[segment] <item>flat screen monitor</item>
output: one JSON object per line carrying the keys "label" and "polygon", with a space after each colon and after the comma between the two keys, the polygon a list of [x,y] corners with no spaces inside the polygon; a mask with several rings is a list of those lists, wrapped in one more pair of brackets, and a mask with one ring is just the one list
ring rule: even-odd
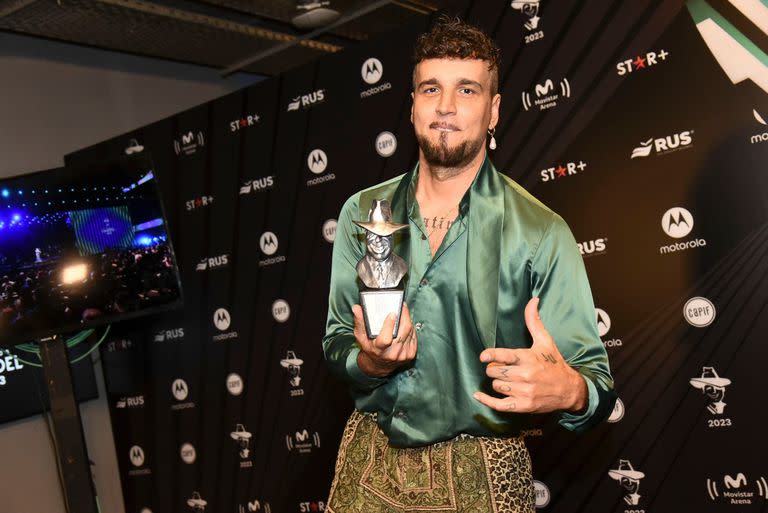
{"label": "flat screen monitor", "polygon": [[63,334],[182,306],[182,299],[179,272],[171,242],[155,173],[150,159],[145,156],[136,156],[85,167],[65,167],[0,179],[0,346],[34,341],[53,334]]}

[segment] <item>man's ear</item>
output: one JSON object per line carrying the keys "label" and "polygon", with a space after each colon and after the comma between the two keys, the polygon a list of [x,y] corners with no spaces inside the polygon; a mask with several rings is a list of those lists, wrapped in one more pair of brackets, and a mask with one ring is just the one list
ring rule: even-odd
{"label": "man's ear", "polygon": [[500,107],[501,99],[501,95],[497,93],[492,99],[491,106],[491,118],[489,124],[489,128],[496,127],[498,123]]}
{"label": "man's ear", "polygon": [[413,106],[414,96],[414,92],[412,91],[410,96],[412,100],[410,112],[410,121],[413,125]]}

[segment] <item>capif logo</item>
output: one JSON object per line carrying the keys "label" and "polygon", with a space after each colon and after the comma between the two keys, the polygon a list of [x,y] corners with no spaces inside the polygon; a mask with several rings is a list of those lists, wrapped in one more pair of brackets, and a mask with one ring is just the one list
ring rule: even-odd
{"label": "capif logo", "polygon": [[229,393],[234,396],[238,396],[242,393],[244,386],[243,380],[239,374],[235,373],[230,373],[226,379],[226,386]]}
{"label": "capif logo", "polygon": [[180,451],[180,456],[183,462],[189,464],[195,463],[196,457],[196,451],[193,445],[189,443],[186,443],[181,446]]}
{"label": "capif logo", "polygon": [[278,322],[283,323],[287,321],[290,316],[290,307],[288,303],[283,299],[279,299],[274,301],[271,308],[274,319]]}
{"label": "capif logo", "polygon": [[337,219],[329,219],[324,222],[322,229],[322,234],[324,239],[328,242],[332,244],[335,240],[337,225]]}

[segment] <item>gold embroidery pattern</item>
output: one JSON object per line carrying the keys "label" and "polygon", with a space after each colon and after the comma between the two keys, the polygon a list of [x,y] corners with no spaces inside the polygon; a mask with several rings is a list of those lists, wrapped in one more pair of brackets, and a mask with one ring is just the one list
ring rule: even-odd
{"label": "gold embroidery pattern", "polygon": [[378,427],[373,416],[354,411],[349,420],[343,435],[328,503],[328,513],[402,513],[435,512],[458,513],[527,513],[533,510],[533,491],[530,473],[530,459],[522,439],[488,439],[463,435],[454,440],[420,448],[393,448],[388,445],[386,436]]}

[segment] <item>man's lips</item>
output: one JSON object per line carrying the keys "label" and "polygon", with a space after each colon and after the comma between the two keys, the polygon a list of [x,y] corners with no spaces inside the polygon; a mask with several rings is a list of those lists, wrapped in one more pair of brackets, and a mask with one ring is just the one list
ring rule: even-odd
{"label": "man's lips", "polygon": [[460,129],[454,125],[449,124],[445,123],[438,123],[434,122],[429,125],[430,129],[435,129],[439,131],[448,132],[459,131]]}

